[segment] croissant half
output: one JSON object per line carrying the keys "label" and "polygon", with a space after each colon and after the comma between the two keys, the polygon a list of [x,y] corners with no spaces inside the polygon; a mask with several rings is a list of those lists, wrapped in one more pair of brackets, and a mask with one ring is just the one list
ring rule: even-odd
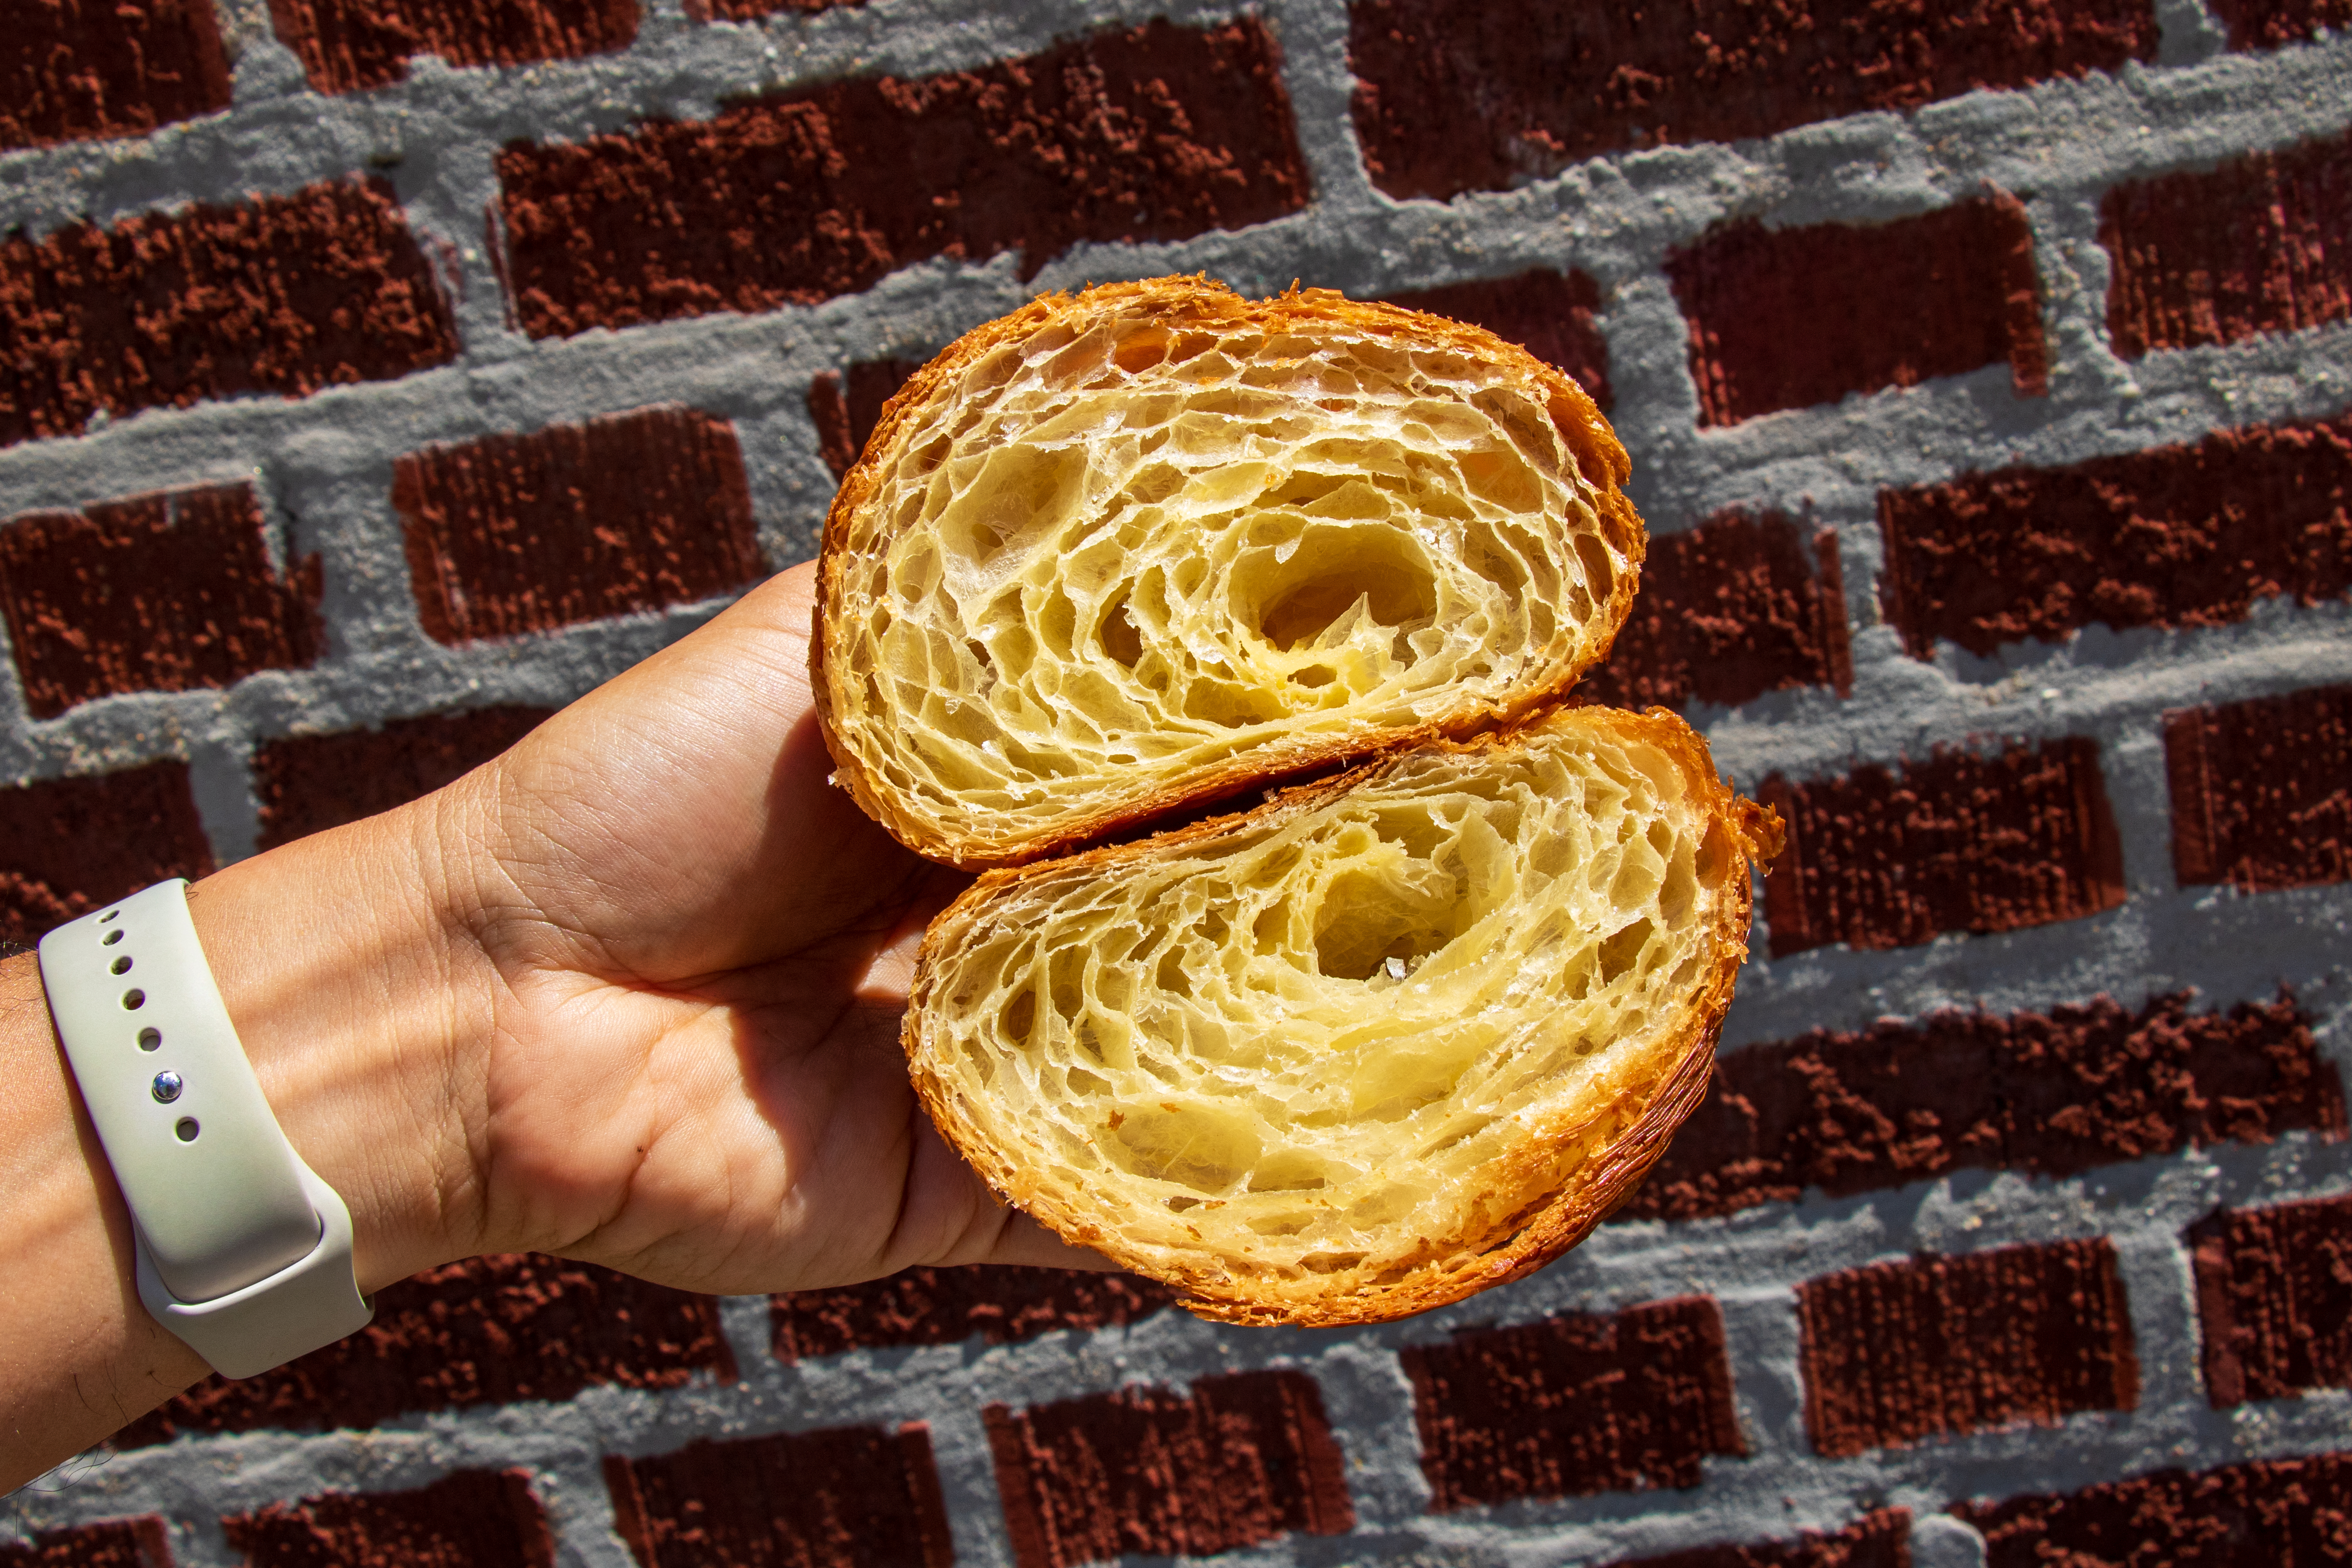
{"label": "croissant half", "polygon": [[825,526],[813,668],[815,696],[842,782],[869,814],[918,852],[968,868],[1020,864],[1182,807],[1436,733],[1459,737],[1525,716],[1559,697],[1602,654],[1631,606],[1645,535],[1625,495],[1626,455],[1588,396],[1566,375],[1479,328],[1316,289],[1251,302],[1205,279],[1168,279],[1048,296],[960,340],[900,390],[842,485]]}
{"label": "croissant half", "polygon": [[1465,743],[1433,741],[1238,816],[982,879],[929,928],[903,1027],[914,1080],[936,1124],[1006,1198],[1066,1237],[1181,1289],[1193,1310],[1222,1321],[1326,1325],[1384,1320],[1445,1303],[1528,1272],[1575,1244],[1628,1194],[1702,1093],[1749,927],[1749,861],[1778,850],[1779,821],[1719,781],[1701,741],[1675,715],[1570,707]]}

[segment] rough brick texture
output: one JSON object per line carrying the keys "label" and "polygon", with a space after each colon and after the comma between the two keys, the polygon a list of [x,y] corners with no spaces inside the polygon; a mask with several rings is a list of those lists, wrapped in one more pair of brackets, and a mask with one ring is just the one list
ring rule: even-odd
{"label": "rough brick texture", "polygon": [[12,351],[0,363],[0,444],[79,433],[94,415],[118,416],[252,393],[305,396],[331,384],[389,379],[452,360],[459,348],[449,307],[386,182],[370,178],[320,183],[291,195],[134,217],[108,227],[77,223],[36,241],[18,232],[0,240],[0,338]]}
{"label": "rough brick texture", "polygon": [[1622,707],[1681,706],[1692,700],[1738,707],[1769,690],[1824,685],[1845,696],[1853,678],[1843,578],[1834,531],[1815,531],[1810,562],[1798,523],[1778,511],[1755,516],[1733,510],[1683,532],[1652,536],[1633,610],[1601,664],[1587,674],[1577,691],[1584,699]]}
{"label": "rough brick texture", "polygon": [[603,1465],[619,1533],[642,1568],[949,1568],[956,1559],[927,1429],[918,1423],[893,1432],[869,1427],[783,1434],[730,1441],[698,1440],[674,1453],[639,1458],[607,1457]]}
{"label": "rough brick texture", "polygon": [[1606,413],[1614,405],[1608,376],[1608,344],[1594,321],[1602,304],[1597,282],[1583,271],[1538,268],[1507,278],[1477,280],[1386,297],[1391,302],[1483,326],[1572,376]]}
{"label": "rough brick texture", "polygon": [[2312,38],[2319,29],[2352,30],[2352,0],[2206,0],[2209,8],[2225,24],[2232,49],[2269,48]]}
{"label": "rough brick texture", "polygon": [[762,573],[740,450],[730,423],[695,410],[664,407],[417,452],[396,462],[392,503],[400,517],[420,620],[429,637],[454,646],[699,601],[741,589]]}
{"label": "rough brick texture", "polygon": [[1779,811],[1788,828],[1786,847],[1765,884],[1770,951],[1776,957],[1840,942],[1860,950],[1924,943],[1941,931],[1996,932],[2085,916],[2116,907],[2124,900],[2120,845],[2103,781],[2095,741],[2070,738],[1989,755],[1941,749],[1926,762],[1860,765],[1840,777],[1791,784],[1777,773],[1764,780],[1758,796]]}
{"label": "rough brick texture", "polygon": [[2231,160],[2209,172],[2182,173],[2115,188],[2101,202],[2100,242],[2114,262],[2107,300],[2109,333],[2117,353],[2129,360],[2154,351],[2231,342],[2259,334],[2312,327],[2352,316],[2352,138],[2338,137]]}
{"label": "rough brick texture", "polygon": [[1807,1280],[1797,1289],[1801,1363],[1809,1436],[1819,1454],[1842,1458],[1883,1447],[2023,1423],[2053,1424],[2073,1412],[2134,1408],[2138,1381],[2127,1308],[2113,1246],[2102,1237],[1866,1267]]}
{"label": "rough brick texture", "polygon": [[0,1568],[173,1568],[162,1519],[152,1516],[42,1532],[26,1544],[0,1542]]}
{"label": "rough brick texture", "polygon": [[29,713],[52,719],[75,705],[111,694],[224,687],[262,669],[307,668],[317,658],[322,578],[315,554],[279,565],[253,487],[237,483],[96,503],[78,511],[30,512],[0,524],[0,601]]}
{"label": "rough brick texture", "polygon": [[2020,396],[2046,392],[2047,370],[2032,233],[2021,205],[2004,196],[1967,201],[1917,217],[1870,226],[1836,225],[1770,231],[1753,219],[1736,222],[1666,258],[1665,269],[1688,325],[1690,363],[1703,426],[1726,426],[1777,410],[1805,406],[2007,362]]}
{"label": "rough brick texture", "polygon": [[1792,1540],[1702,1547],[1619,1564],[1617,1568],[1913,1568],[1908,1543],[1909,1515],[1906,1510],[1896,1509],[1872,1511],[1845,1530],[1831,1533],[1806,1531]]}
{"label": "rough brick texture", "polygon": [[535,338],[725,310],[758,312],[859,290],[898,268],[940,256],[973,261],[1019,250],[1024,279],[1079,241],[1162,241],[1265,221],[1303,206],[1307,184],[1271,40],[1258,21],[1247,17],[1198,31],[1156,22],[1067,44],[1028,58],[916,80],[863,79],[737,103],[709,122],[659,123],[574,144],[512,145],[497,156],[507,269],[518,321]]}
{"label": "rough brick texture", "polygon": [[1881,491],[1877,511],[1886,551],[1881,605],[1912,656],[1927,659],[1941,638],[1983,657],[2027,637],[2053,643],[2094,622],[2119,628],[2209,626],[2242,620],[2257,599],[2287,595],[2306,605],[2342,597],[2352,586],[2352,415],[2315,423],[2219,431],[2197,443],[2095,458],[2061,468],[2017,468],[1964,476],[1938,485]]}
{"label": "rough brick texture", "polygon": [[2063,1495],[2031,1496],[1956,1506],[1952,1511],[1984,1533],[1987,1568],[2313,1568],[2352,1561],[2352,1454],[2322,1455],[2230,1466],[2197,1474],[2166,1469]]}
{"label": "rough brick texture", "polygon": [[2227,882],[2246,893],[2352,879],[2352,685],[2312,689],[2231,704],[2168,712],[2164,719],[2176,877],[2185,886]]}
{"label": "rough brick texture", "polygon": [[459,1471],[418,1490],[360,1495],[329,1494],[224,1519],[221,1523],[231,1548],[244,1553],[247,1568],[552,1568],[555,1554],[547,1522],[524,1471]]}
{"label": "rough brick texture", "polygon": [[2255,1208],[2218,1211],[2189,1233],[2197,1284],[2205,1383],[2215,1408],[2331,1387],[2352,1387],[2352,1197],[2338,1197]]}
{"label": "rough brick texture", "polygon": [[1315,1383],[1301,1372],[1262,1371],[1195,1378],[1190,1397],[1144,1386],[1014,1411],[992,1405],[983,1412],[1013,1552],[1020,1568],[1067,1568],[1127,1553],[1201,1556],[1247,1546],[1291,1532],[1344,1534],[1355,1524],[1341,1452],[1332,1437]]}
{"label": "rough brick texture", "polygon": [[166,761],[119,772],[41,781],[0,791],[0,942],[31,943],[49,929],[159,880],[174,877],[199,878],[214,869],[212,855],[195,808],[185,763]]}
{"label": "rough brick texture", "polygon": [[1874,0],[1809,0],[1762,6],[1739,0],[1678,0],[1555,6],[1520,0],[1354,0],[1349,54],[1358,80],[1353,118],[1377,184],[1393,197],[1446,196],[1549,175],[1583,158],[1658,143],[1738,140],[1868,110],[1905,110],[1980,88],[2009,88],[2155,58],[2158,32],[2149,0],[1967,0],[1937,10],[1930,31],[1916,7]]}
{"label": "rough brick texture", "polygon": [[2259,1143],[2299,1129],[2337,1138],[2347,1130],[2343,1086],[2335,1068],[2319,1056],[2308,1017],[2292,998],[2199,1014],[2184,992],[2155,998],[2134,1014],[2106,996],[2040,1013],[1937,1012],[1916,1023],[1883,1022],[1864,1032],[1811,1031],[1792,1040],[1749,1047],[1720,1056],[1707,1096],[1617,1218],[1687,1220],[1800,1197],[1809,1188],[1836,1198],[1972,1168],[2009,1169],[2053,1177],[2227,1141]]}
{"label": "rough brick texture", "polygon": [[93,138],[142,135],[163,125],[227,108],[232,82],[210,0],[21,0],[10,9],[8,28],[0,41],[0,151]]}
{"label": "rough brick texture", "polygon": [[1711,1299],[1687,1298],[1639,1305],[1612,1315],[1564,1315],[1529,1325],[1462,1332],[1448,1343],[1407,1347],[1400,1355],[1412,1385],[1423,1467],[1436,1512],[1512,1500],[1699,1485],[1705,1458],[1746,1453],[1734,1408],[1720,1311]]}
{"label": "rough brick texture", "polygon": [[772,1348],[777,1358],[790,1363],[863,1347],[949,1344],[978,1335],[992,1345],[1017,1342],[1056,1331],[1089,1331],[1133,1323],[1173,1305],[1173,1293],[1155,1281],[1128,1275],[1015,1267],[974,1267],[950,1268],[914,1268],[880,1280],[851,1287],[778,1295],[772,1299]]}
{"label": "rough brick texture", "polygon": [[624,48],[635,38],[639,0],[269,0],[275,32],[299,57],[310,85],[323,93],[339,93],[386,85],[404,79],[410,57],[432,54],[457,67],[521,64],[537,60],[574,58]]}
{"label": "rough brick texture", "polygon": [[818,431],[822,455],[838,480],[860,455],[879,417],[883,405],[924,363],[894,357],[854,363],[845,375],[828,371],[813,379],[807,395],[808,409]]}
{"label": "rough brick texture", "polygon": [[539,707],[506,705],[389,721],[379,729],[276,738],[256,749],[252,775],[260,820],[259,848],[267,849],[310,834],[391,809],[447,784],[508,749],[555,710]]}
{"label": "rough brick texture", "polygon": [[389,1287],[377,1296],[374,1321],[359,1333],[260,1376],[237,1381],[212,1378],[131,1425],[116,1440],[123,1447],[163,1442],[184,1433],[372,1426],[399,1414],[529,1401],[565,1401],[593,1384],[656,1389],[679,1387],[699,1373],[731,1379],[736,1372],[718,1321],[714,1300],[644,1282],[597,1266],[529,1254],[478,1258],[436,1268]]}

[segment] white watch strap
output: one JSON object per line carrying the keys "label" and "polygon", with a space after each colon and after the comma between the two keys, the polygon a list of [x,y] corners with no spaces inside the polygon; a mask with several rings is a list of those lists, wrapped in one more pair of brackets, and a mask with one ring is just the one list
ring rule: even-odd
{"label": "white watch strap", "polygon": [[277,1122],[229,1018],[187,910],[184,881],[173,879],[49,932],[38,945],[42,976],[61,1043],[134,1222],[139,1293],[151,1314],[227,1377],[246,1377],[269,1369],[363,1327],[373,1315],[352,1276],[350,1213],[337,1194],[301,1162]]}

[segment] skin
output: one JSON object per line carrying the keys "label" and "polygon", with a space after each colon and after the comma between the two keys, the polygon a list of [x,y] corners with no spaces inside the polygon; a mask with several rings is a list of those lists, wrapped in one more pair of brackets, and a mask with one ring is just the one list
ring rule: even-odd
{"label": "skin", "polygon": [[[805,566],[770,581],[705,627],[566,709],[499,759],[411,805],[237,863],[191,890],[196,930],[267,1097],[298,1152],[350,1205],[362,1292],[460,1257],[531,1249],[608,1265],[660,1283],[719,1294],[802,1289],[856,1282],[914,1266],[997,1263],[1106,1268],[1003,1205],[940,1140],[913,1099],[897,1037],[922,926],[967,880],[899,847],[835,788],[807,689],[813,571]],[[147,1316],[136,1295],[129,1218],[55,1039],[33,956],[0,963],[0,1490],[17,1487],[207,1374],[204,1362]]]}

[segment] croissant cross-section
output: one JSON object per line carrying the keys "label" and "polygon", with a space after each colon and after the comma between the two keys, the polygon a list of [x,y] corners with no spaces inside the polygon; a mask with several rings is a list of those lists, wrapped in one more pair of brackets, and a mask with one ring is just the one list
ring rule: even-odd
{"label": "croissant cross-section", "polygon": [[1777,851],[1778,819],[1722,784],[1696,735],[1675,717],[1578,707],[1465,743],[1433,742],[1237,816],[982,879],[929,931],[904,1030],[915,1081],[936,1122],[1003,1194],[1063,1235],[1181,1289],[1195,1311],[1236,1321],[1378,1321],[1442,1303],[1528,1271],[1574,1243],[1626,1195],[1702,1090],[1748,930],[1750,860]]}
{"label": "croissant cross-section", "polygon": [[1627,460],[1606,423],[1573,380],[1480,329],[1315,289],[1253,302],[1201,279],[1163,279],[1049,297],[966,336],[901,390],[844,482],[826,524],[814,685],[844,783],[870,814],[918,851],[969,868],[1015,864],[1286,773],[1374,753],[1420,733],[1465,734],[1521,717],[1562,694],[1604,650],[1630,607],[1643,549],[1642,524],[1621,491]]}

